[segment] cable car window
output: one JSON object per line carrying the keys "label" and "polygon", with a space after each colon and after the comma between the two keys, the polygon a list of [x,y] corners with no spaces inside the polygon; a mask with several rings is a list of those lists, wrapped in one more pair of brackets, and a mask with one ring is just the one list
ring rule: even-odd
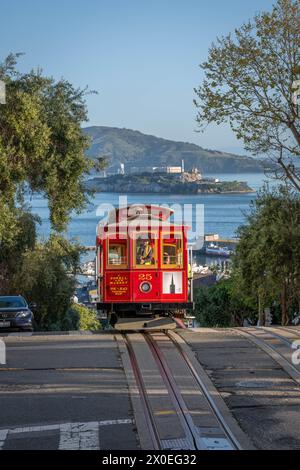
{"label": "cable car window", "polygon": [[127,240],[115,240],[109,239],[108,242],[108,263],[109,267],[114,268],[127,267],[128,263],[127,248]]}
{"label": "cable car window", "polygon": [[162,266],[165,268],[175,268],[173,267],[181,268],[183,264],[183,253],[182,234],[177,234],[170,237],[168,236],[164,236],[162,242]]}
{"label": "cable car window", "polygon": [[157,239],[155,239],[153,234],[150,233],[135,237],[135,267],[143,267],[148,268],[152,267],[157,267]]}

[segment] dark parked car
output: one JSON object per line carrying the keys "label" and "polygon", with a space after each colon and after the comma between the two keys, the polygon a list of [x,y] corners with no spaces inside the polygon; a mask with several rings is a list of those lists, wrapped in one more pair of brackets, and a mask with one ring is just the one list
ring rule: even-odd
{"label": "dark parked car", "polygon": [[33,331],[33,327],[34,317],[32,312],[25,299],[21,296],[0,296],[0,330],[9,329],[16,329],[26,331]]}

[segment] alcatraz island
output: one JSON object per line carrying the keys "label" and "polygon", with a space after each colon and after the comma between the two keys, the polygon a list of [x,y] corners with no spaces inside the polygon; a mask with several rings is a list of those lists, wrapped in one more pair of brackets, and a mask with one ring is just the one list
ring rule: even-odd
{"label": "alcatraz island", "polygon": [[184,161],[181,166],[151,167],[135,169],[126,175],[124,165],[121,163],[118,173],[109,175],[104,172],[101,176],[91,178],[85,182],[87,189],[97,192],[130,193],[151,193],[174,194],[213,194],[242,193],[255,192],[246,182],[240,181],[222,181],[216,178],[205,178],[197,168],[194,168],[190,171],[184,171]]}

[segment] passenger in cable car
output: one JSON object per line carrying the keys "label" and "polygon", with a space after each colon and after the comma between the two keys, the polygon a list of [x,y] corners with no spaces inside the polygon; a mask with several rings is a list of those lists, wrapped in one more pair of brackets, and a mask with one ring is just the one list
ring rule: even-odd
{"label": "passenger in cable car", "polygon": [[153,247],[149,240],[145,240],[139,239],[137,241],[137,264],[152,264],[153,262]]}
{"label": "passenger in cable car", "polygon": [[117,264],[115,265],[121,264],[121,255],[119,251],[117,246],[113,245],[109,247],[109,263],[112,264]]}
{"label": "passenger in cable car", "polygon": [[163,262],[166,266],[167,265],[171,264],[171,257],[170,253],[166,252],[164,252],[163,257],[164,255]]}

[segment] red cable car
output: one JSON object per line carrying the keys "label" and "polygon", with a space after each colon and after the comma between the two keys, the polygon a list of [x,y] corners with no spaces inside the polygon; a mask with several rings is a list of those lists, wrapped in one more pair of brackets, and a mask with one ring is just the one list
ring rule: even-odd
{"label": "red cable car", "polygon": [[176,225],[170,222],[170,217],[174,212],[170,209],[158,206],[149,205],[143,206],[134,205],[111,211],[106,222],[100,222],[97,228],[96,251],[96,269],[99,301],[96,308],[109,314],[113,324],[117,321],[118,317],[137,317],[153,315],[168,316],[178,316],[175,314],[193,308],[191,271],[187,243],[187,232],[189,227],[182,225]]}

